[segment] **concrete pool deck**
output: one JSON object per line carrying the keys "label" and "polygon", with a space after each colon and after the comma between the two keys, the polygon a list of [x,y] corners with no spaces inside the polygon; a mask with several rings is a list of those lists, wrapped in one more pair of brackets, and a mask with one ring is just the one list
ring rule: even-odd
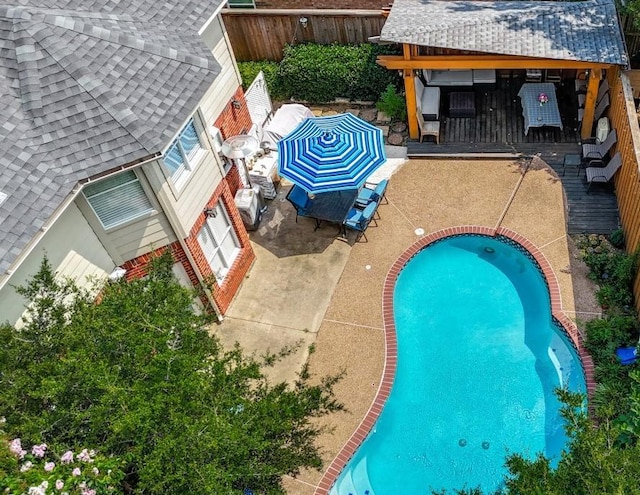
{"label": "concrete pool deck", "polygon": [[[584,321],[597,315],[599,310],[593,296],[593,287],[586,278],[586,267],[576,259],[571,241],[566,234],[566,206],[561,182],[554,172],[536,158],[532,163],[506,160],[410,160],[391,178],[387,192],[388,204],[380,205],[378,227],[371,225],[367,231],[368,242],[348,243],[332,238],[336,231],[335,226],[325,226],[315,232],[306,232],[310,243],[321,244],[311,249],[296,248],[301,254],[273,258],[273,265],[261,267],[256,262],[249,279],[267,278],[267,273],[259,274],[256,269],[275,271],[279,261],[287,264],[305,263],[312,270],[308,281],[313,290],[306,292],[304,287],[284,281],[273,281],[269,303],[273,313],[265,324],[254,311],[248,319],[244,310],[252,307],[251,297],[262,285],[249,289],[246,282],[231,309],[231,315],[215,332],[228,342],[254,340],[247,348],[256,350],[273,340],[278,343],[301,337],[305,346],[313,342],[314,352],[308,354],[305,349],[282,364],[295,372],[307,358],[313,375],[319,377],[345,371],[345,376],[336,386],[337,397],[345,404],[347,411],[319,419],[319,423],[331,430],[319,438],[326,468],[360,423],[377,392],[383,369],[384,347],[382,303],[383,284],[388,271],[397,258],[419,238],[415,229],[423,229],[425,235],[444,228],[467,225],[510,229],[525,237],[542,252],[552,267],[559,284],[562,310],[572,320]],[[295,479],[285,478],[287,493],[305,495],[314,493],[323,473],[306,470]],[[275,374],[276,378],[287,378],[286,370]]]}

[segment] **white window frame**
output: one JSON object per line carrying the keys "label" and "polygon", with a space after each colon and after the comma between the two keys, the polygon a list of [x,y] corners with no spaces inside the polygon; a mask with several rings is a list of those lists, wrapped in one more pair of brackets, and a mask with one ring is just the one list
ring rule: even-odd
{"label": "white window frame", "polygon": [[[197,238],[206,260],[214,275],[219,285],[224,281],[241,250],[241,246],[223,201],[219,200],[213,208],[217,215],[213,218],[208,217],[198,233]],[[200,239],[204,231],[206,237],[213,241],[214,246],[210,249],[203,245]],[[230,252],[225,252],[222,247],[229,236],[231,236],[234,247]],[[224,268],[220,271],[214,271],[212,260],[217,259]],[[220,219],[224,220],[226,224],[222,230],[217,230]]]}
{"label": "white window frame", "polygon": [[[202,142],[201,129],[193,115],[186,124],[182,128],[176,137],[166,149],[163,155],[163,162],[164,166],[172,180],[174,185],[179,192],[182,189],[203,158],[206,153],[206,149]],[[190,126],[193,126],[197,140],[197,149],[195,149],[191,156],[187,153],[181,140]],[[169,153],[175,145],[181,157],[182,161],[181,165],[173,171],[169,166],[166,159]]]}
{"label": "white window frame", "polygon": [[[94,194],[90,193],[91,186],[95,185],[113,178],[113,177],[103,179],[94,183],[93,182],[85,186],[83,193],[84,197],[97,219],[105,230],[109,230],[153,213],[155,209],[140,180],[134,170],[128,170],[117,175],[131,174],[132,178],[126,182],[117,185]],[[143,196],[147,203],[147,207],[136,211],[132,209],[129,210],[129,214],[107,224],[97,211],[92,200],[108,194],[112,194],[117,191],[127,187],[131,189],[133,185],[133,190],[128,192],[135,192],[139,201]]]}
{"label": "white window frame", "polygon": [[255,9],[256,7],[255,0],[248,0],[242,1],[242,0],[234,2],[233,0],[228,0],[227,3],[227,7],[230,8],[251,8]]}

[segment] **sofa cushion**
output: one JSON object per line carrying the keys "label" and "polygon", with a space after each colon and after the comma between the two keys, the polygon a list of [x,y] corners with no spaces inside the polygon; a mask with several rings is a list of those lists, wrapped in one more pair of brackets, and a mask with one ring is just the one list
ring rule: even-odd
{"label": "sofa cushion", "polygon": [[473,85],[473,70],[434,70],[426,69],[422,71],[428,86],[469,86]]}
{"label": "sofa cushion", "polygon": [[421,110],[424,120],[430,121],[431,120],[439,120],[440,96],[440,87],[425,87],[421,99]]}
{"label": "sofa cushion", "polygon": [[494,84],[496,81],[496,71],[493,69],[473,69],[473,84]]}

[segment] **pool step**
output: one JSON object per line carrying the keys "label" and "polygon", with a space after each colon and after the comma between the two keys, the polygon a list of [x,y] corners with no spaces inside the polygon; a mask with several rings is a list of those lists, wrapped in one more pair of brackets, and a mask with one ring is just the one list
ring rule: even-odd
{"label": "pool step", "polygon": [[357,465],[351,469],[343,473],[339,476],[338,480],[330,490],[329,495],[376,495],[370,487],[368,476],[366,457],[359,461]]}

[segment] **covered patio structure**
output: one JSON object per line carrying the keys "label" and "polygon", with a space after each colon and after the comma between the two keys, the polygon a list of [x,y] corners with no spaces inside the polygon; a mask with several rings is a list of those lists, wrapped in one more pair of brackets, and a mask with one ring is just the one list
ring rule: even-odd
{"label": "covered patio structure", "polygon": [[[571,115],[563,115],[564,126],[547,135],[549,142],[567,142],[573,139],[585,139],[592,136],[598,90],[601,80],[605,77],[611,82],[618,77],[619,69],[627,65],[628,59],[616,9],[613,0],[593,0],[573,2],[531,1],[483,1],[395,0],[380,35],[380,42],[402,43],[404,54],[378,56],[378,63],[388,69],[401,71],[404,79],[410,138],[417,139],[420,133],[417,113],[423,87],[440,87],[443,97],[442,105],[451,104],[451,94],[458,85],[466,92],[481,92],[485,97],[493,91],[493,99],[480,100],[472,112],[457,114],[469,119],[464,128],[457,131],[456,141],[482,140],[487,134],[476,134],[470,138],[472,123],[486,131],[486,126],[496,125],[496,130],[485,139],[492,143],[535,142],[536,137],[525,137],[521,103],[511,95],[519,89],[508,85],[507,81],[521,82],[552,81],[559,84],[583,75],[586,79],[584,112],[581,126],[576,122],[577,106],[569,106],[564,112],[576,112]],[[447,72],[442,84],[432,76]],[[496,109],[503,111],[495,113],[495,119],[488,121],[487,114]],[[566,104],[566,95],[561,93],[558,102]],[[453,130],[450,125],[447,129],[450,142]],[[483,77],[466,76],[476,72]]]}

